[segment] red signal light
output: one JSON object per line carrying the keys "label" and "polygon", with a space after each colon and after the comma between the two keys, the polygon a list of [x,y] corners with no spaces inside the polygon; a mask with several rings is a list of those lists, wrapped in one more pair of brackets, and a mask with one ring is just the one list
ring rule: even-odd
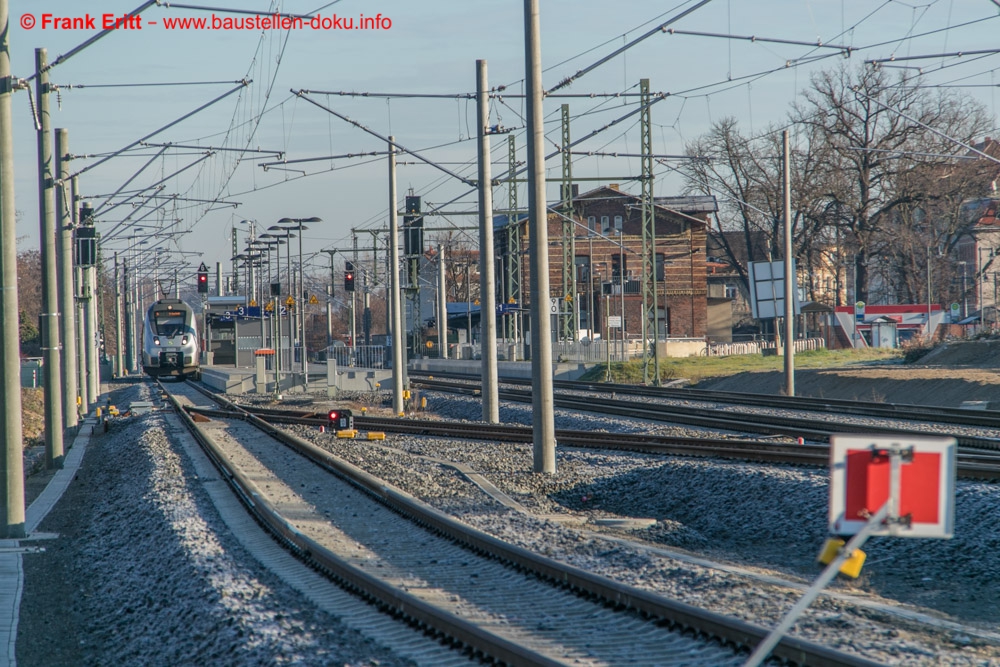
{"label": "red signal light", "polygon": [[347,430],[353,428],[353,415],[351,411],[347,409],[333,409],[328,412],[328,422],[330,427],[336,430]]}

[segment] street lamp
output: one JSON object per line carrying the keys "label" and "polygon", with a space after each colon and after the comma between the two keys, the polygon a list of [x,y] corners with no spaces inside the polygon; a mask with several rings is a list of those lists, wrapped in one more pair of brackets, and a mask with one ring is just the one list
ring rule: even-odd
{"label": "street lamp", "polygon": [[274,239],[277,259],[276,270],[276,282],[279,290],[274,291],[272,285],[273,307],[271,316],[275,323],[275,333],[274,337],[275,343],[275,397],[280,400],[280,375],[282,366],[281,355],[281,341],[282,333],[280,313],[280,284],[281,280],[280,271],[280,247],[282,243],[288,244],[288,239],[295,236],[290,231],[275,227],[271,227],[269,232],[261,234],[261,238]]}
{"label": "street lamp", "polygon": [[300,325],[299,329],[302,363],[303,382],[308,390],[308,372],[307,349],[305,335],[306,331],[305,320],[305,300],[303,296],[303,287],[302,232],[308,229],[305,224],[322,222],[321,218],[315,216],[307,218],[281,218],[275,227],[299,231],[299,261],[298,282],[296,290],[297,300],[301,301],[302,305],[300,309],[296,309],[295,316]]}

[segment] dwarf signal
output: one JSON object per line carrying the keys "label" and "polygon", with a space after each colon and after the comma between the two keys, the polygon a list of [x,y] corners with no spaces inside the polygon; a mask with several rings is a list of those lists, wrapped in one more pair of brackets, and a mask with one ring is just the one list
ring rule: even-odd
{"label": "dwarf signal", "polygon": [[342,409],[334,409],[329,411],[328,416],[329,426],[336,431],[348,430],[353,429],[353,415],[350,410]]}

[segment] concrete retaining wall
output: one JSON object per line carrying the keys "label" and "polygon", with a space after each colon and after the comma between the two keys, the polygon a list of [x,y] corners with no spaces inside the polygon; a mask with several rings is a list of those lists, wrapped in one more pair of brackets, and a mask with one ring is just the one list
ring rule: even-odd
{"label": "concrete retaining wall", "polygon": [[235,394],[252,392],[255,388],[254,376],[252,372],[221,371],[202,367],[201,378],[203,383],[216,390],[228,394]]}
{"label": "concrete retaining wall", "polygon": [[[480,374],[481,370],[481,361],[471,361],[432,359],[410,361],[409,368],[415,371],[434,373]],[[507,378],[528,379],[532,378],[531,361],[523,362],[498,362],[498,376]],[[581,363],[553,363],[553,379],[564,380],[574,380],[580,378],[588,369],[588,365]]]}

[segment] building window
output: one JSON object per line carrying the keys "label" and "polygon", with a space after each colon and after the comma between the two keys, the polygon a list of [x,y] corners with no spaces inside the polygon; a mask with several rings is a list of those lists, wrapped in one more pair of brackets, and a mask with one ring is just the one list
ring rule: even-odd
{"label": "building window", "polygon": [[662,253],[656,253],[656,260],[655,270],[656,280],[661,283],[663,283],[665,279],[665,255]]}
{"label": "building window", "polygon": [[614,218],[614,228],[617,230],[622,230],[623,226],[623,216],[617,215]]}
{"label": "building window", "polygon": [[601,219],[602,233],[607,234],[610,230],[610,220],[609,216],[602,216]]}
{"label": "building window", "polygon": [[737,298],[738,292],[738,287],[734,284],[725,284],[725,294],[727,299],[734,300]]}
{"label": "building window", "polygon": [[588,220],[588,228],[591,233],[596,233],[597,229],[597,220],[596,216],[589,216],[587,220]]}

